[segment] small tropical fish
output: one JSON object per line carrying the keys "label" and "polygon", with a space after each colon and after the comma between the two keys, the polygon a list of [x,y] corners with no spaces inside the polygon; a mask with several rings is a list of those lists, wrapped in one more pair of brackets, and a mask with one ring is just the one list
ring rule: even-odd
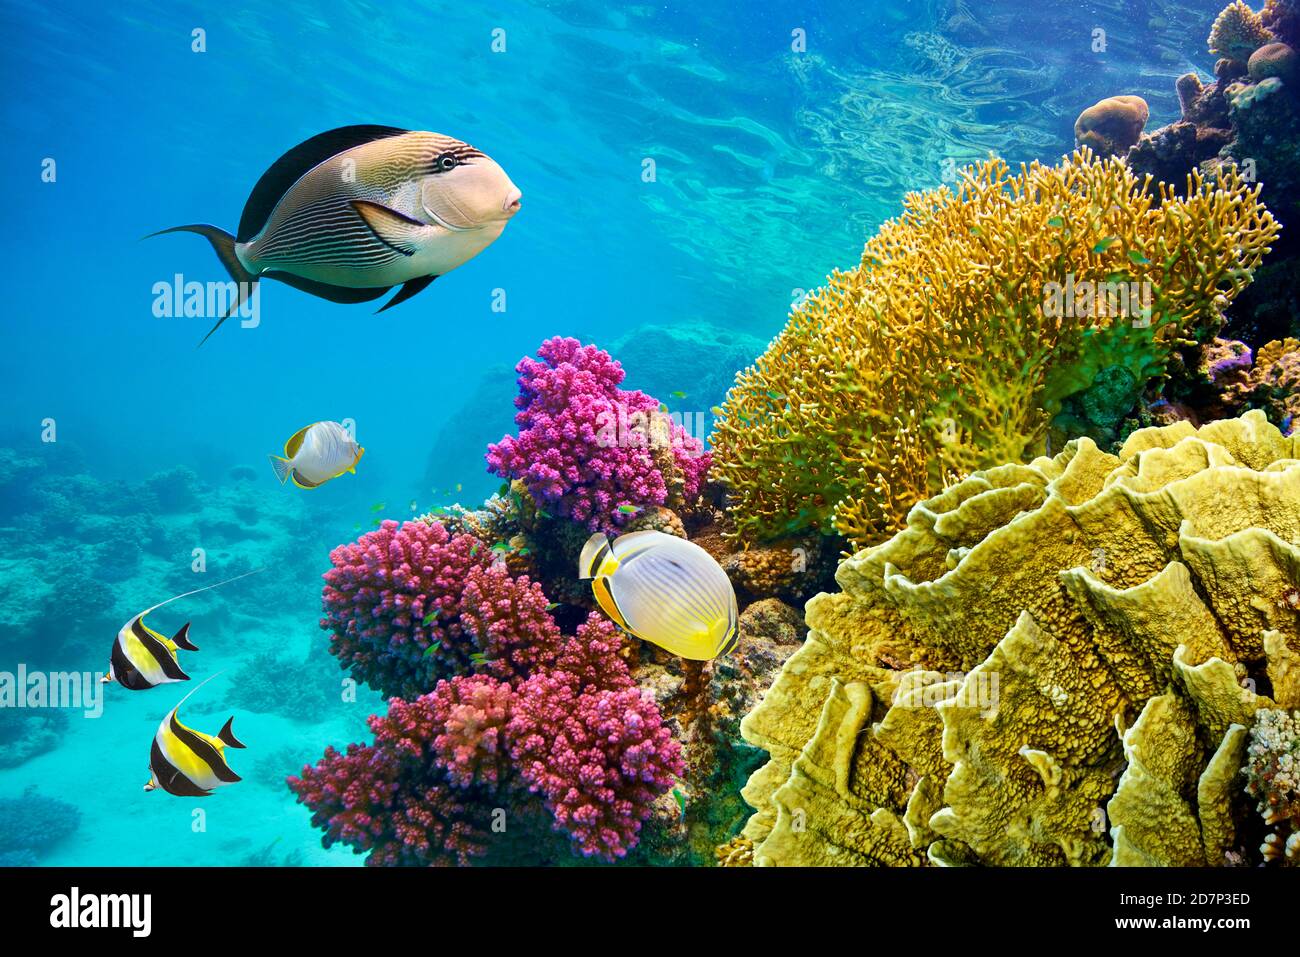
{"label": "small tropical fish", "polygon": [[153,739],[149,763],[151,778],[144,786],[145,792],[161,788],[171,794],[184,797],[207,797],[217,789],[243,780],[228,765],[224,753],[226,747],[242,749],[247,747],[235,737],[232,729],[233,715],[215,737],[195,730],[181,723],[177,715],[180,706],[209,681],[211,676],[195,688],[163,719]]}
{"label": "small tropical fish", "polygon": [[1137,250],[1131,250],[1127,253],[1130,260],[1136,264],[1143,265],[1148,264],[1151,262],[1144,254]]}
{"label": "small tropical fish", "polygon": [[612,543],[600,532],[587,540],[579,559],[579,578],[593,579],[592,588],[599,606],[624,630],[686,659],[708,660],[729,652],[738,638],[738,609],[734,590],[722,567],[705,551],[694,543],[662,532],[647,530],[621,535]]}
{"label": "small tropical fish", "polygon": [[467,262],[496,240],[520,207],[522,194],[496,162],[467,143],[444,134],[373,125],[340,127],[314,136],[285,153],[261,177],[246,200],[236,236],[209,224],[188,224],[151,233],[193,232],[208,240],[238,288],[236,302],[208,333],[208,337],[248,298],[261,278],[276,279],[321,298],[342,304],[374,301],[396,285],[403,287],[379,312],[418,294],[437,277]]}
{"label": "small tropical fish", "polygon": [[136,615],[119,630],[110,655],[110,668],[100,680],[104,683],[116,681],[128,690],[145,690],[162,684],[191,680],[178,664],[178,649],[196,652],[200,649],[188,639],[190,623],[186,622],[170,640],[144,624],[145,617],[155,610],[180,599],[244,578],[261,570],[256,570],[172,597]]}
{"label": "small tropical fish", "polygon": [[670,397],[681,400],[687,398],[687,393],[680,390],[678,390],[670,393]]}
{"label": "small tropical fish", "polygon": [[552,611],[560,607],[562,603],[556,602],[552,602],[547,605],[546,608],[547,611]]}
{"label": "small tropical fish", "polygon": [[1108,237],[1099,241],[1093,248],[1092,252],[1099,254],[1103,253],[1120,240],[1118,237]]}
{"label": "small tropical fish", "polygon": [[[355,473],[355,466],[364,452],[342,425],[331,420],[312,424],[298,431],[285,443],[284,456],[269,455],[274,471],[281,484],[292,478],[293,483],[300,488],[313,489],[345,473]],[[376,511],[382,508],[382,504],[371,509]]]}
{"label": "small tropical fish", "polygon": [[386,508],[386,503],[380,502],[382,503],[377,503],[371,506],[370,511],[373,513],[380,512]]}
{"label": "small tropical fish", "polygon": [[621,513],[630,515],[637,514],[640,510],[640,508],[636,506],[628,504],[624,504],[617,507],[617,511]]}
{"label": "small tropical fish", "polygon": [[1063,228],[1065,224],[1063,217],[1059,216],[1052,216],[1047,221],[1048,225],[1054,228]]}

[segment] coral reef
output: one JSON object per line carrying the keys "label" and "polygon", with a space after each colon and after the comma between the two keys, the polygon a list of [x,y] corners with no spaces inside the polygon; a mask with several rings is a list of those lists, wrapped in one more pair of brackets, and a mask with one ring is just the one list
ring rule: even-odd
{"label": "coral reef", "polygon": [[1141,96],[1122,95],[1107,98],[1084,110],[1076,120],[1074,130],[1077,145],[1088,147],[1101,156],[1119,155],[1125,153],[1137,143],[1149,118],[1149,106]]}
{"label": "coral reef", "polygon": [[14,767],[57,747],[68,726],[68,713],[58,709],[19,710],[11,708],[0,708],[0,769]]}
{"label": "coral reef", "polygon": [[0,799],[0,867],[35,866],[50,847],[74,833],[79,825],[81,816],[77,808],[66,802],[43,795],[33,788],[28,788],[20,797]]}
{"label": "coral reef", "polygon": [[[471,533],[449,531],[442,522],[419,520],[401,525],[388,521],[353,544],[334,549],[323,595],[332,651],[357,678],[392,696],[387,717],[372,717],[373,744],[351,744],[344,754],[332,750],[288,784],[325,832],[325,845],[342,842],[367,855],[367,864],[466,863],[473,859],[514,859],[489,814],[493,808],[513,807],[534,827],[548,817],[579,854],[610,861],[624,856],[636,846],[641,826],[659,797],[683,771],[680,748],[654,702],[637,689],[621,656],[622,640],[613,625],[595,613],[566,636],[558,626],[541,585],[514,569]],[[463,513],[448,521],[470,527]]]}
{"label": "coral reef", "polygon": [[817,596],[806,607],[810,635],[742,725],[744,737],[770,754],[743,791],[756,812],[744,829],[757,864],[1221,864],[1250,854],[1239,771],[1257,711],[1300,704],[1300,627],[1293,600],[1300,578],[1300,447],[1257,411],[1195,429],[1187,422],[1134,432],[1115,456],[1080,438],[1054,457],[981,470],[913,509],[904,531],[842,562],[837,577],[841,592]]}
{"label": "coral reef", "polygon": [[689,503],[697,497],[710,460],[701,443],[668,417],[656,400],[640,392],[621,390],[624,370],[607,352],[558,336],[543,343],[537,352],[541,360],[525,357],[518,365],[520,394],[516,400],[518,433],[488,447],[488,470],[504,478],[521,480],[538,507],[583,524],[593,531],[617,532],[639,507]]}
{"label": "coral reef", "polygon": [[1234,0],[1216,18],[1207,42],[1210,54],[1245,63],[1256,49],[1275,39],[1261,19],[1243,0]]}
{"label": "coral reef", "polygon": [[1259,851],[1266,860],[1284,861],[1293,866],[1300,866],[1300,712],[1265,708],[1257,711],[1246,750],[1247,760],[1242,772],[1247,778],[1247,793],[1257,800],[1256,808],[1270,830]]}
{"label": "coral reef", "polygon": [[714,476],[726,486],[737,531],[748,540],[833,527],[860,545],[897,529],[911,506],[964,474],[1043,449],[1051,421],[1069,398],[1092,388],[1101,372],[1128,383],[1120,392],[1132,398],[1162,373],[1175,341],[1217,332],[1220,308],[1246,285],[1279,229],[1252,188],[1231,168],[1208,180],[1193,172],[1185,197],[1161,184],[1158,201],[1119,159],[1100,160],[1084,149],[1056,167],[1032,165],[1015,174],[998,159],[966,171],[958,188],[908,195],[905,212],[868,241],[857,269],[836,274],[799,309],[757,364],[739,375],[713,433]]}

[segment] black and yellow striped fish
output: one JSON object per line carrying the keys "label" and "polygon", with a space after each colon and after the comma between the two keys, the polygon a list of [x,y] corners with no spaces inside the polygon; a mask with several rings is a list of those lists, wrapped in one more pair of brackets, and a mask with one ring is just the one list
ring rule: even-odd
{"label": "black and yellow striped fish", "polygon": [[203,235],[211,244],[239,290],[234,304],[209,332],[209,336],[243,303],[261,278],[276,279],[315,296],[338,303],[369,303],[400,284],[401,290],[379,311],[400,303],[426,288],[434,279],[473,258],[499,237],[511,217],[520,209],[522,194],[496,162],[465,142],[444,134],[373,125],[355,125],[331,130],[306,140],[277,160],[258,181],[245,204],[236,236],[209,224],[187,224],[150,235],[184,231]]}
{"label": "black and yellow striped fish", "polygon": [[226,584],[255,573],[258,569],[223,581],[170,598],[133,617],[118,632],[110,656],[110,667],[101,680],[106,683],[116,681],[129,691],[146,690],[162,684],[191,680],[178,663],[178,649],[196,652],[200,649],[189,640],[190,623],[186,622],[170,640],[145,624],[144,619],[148,614],[174,601]]}
{"label": "black and yellow striped fish", "polygon": [[150,756],[151,779],[144,785],[145,792],[161,788],[171,794],[184,797],[206,797],[219,788],[243,780],[228,765],[224,752],[226,747],[241,749],[247,747],[235,737],[232,730],[233,715],[215,737],[187,727],[178,719],[178,711],[188,698],[210,681],[211,676],[190,692],[162,721],[153,740]]}
{"label": "black and yellow striped fish", "polygon": [[708,660],[729,652],[738,639],[738,613],[735,592],[723,569],[704,549],[684,539],[656,531],[639,531],[620,536],[612,544],[604,534],[593,535],[585,544],[579,559],[579,578],[593,579],[592,588],[599,605],[617,625],[636,637],[659,646],[676,655],[693,660]]}

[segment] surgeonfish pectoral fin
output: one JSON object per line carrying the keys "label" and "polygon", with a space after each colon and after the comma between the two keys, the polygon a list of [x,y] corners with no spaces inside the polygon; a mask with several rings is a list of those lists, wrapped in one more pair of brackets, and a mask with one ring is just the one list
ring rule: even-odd
{"label": "surgeonfish pectoral fin", "polygon": [[428,276],[414,279],[406,282],[395,296],[377,310],[376,314],[380,313],[413,297],[430,285],[437,276]]}
{"label": "surgeonfish pectoral fin", "polygon": [[413,256],[419,245],[419,237],[432,229],[428,225],[379,203],[359,199],[350,201],[351,206],[380,241],[405,256]]}
{"label": "surgeonfish pectoral fin", "polygon": [[188,632],[191,624],[187,621],[180,629],[172,639],[173,643],[178,647],[185,650],[197,652],[201,650],[188,639]]}
{"label": "surgeonfish pectoral fin", "polygon": [[601,533],[595,533],[587,540],[582,549],[578,563],[578,575],[580,579],[590,579],[595,577],[600,570],[602,560],[609,554],[610,546],[607,536]]}
{"label": "surgeonfish pectoral fin", "polygon": [[276,476],[281,484],[285,484],[289,477],[292,468],[290,460],[272,454],[269,457]]}
{"label": "surgeonfish pectoral fin", "polygon": [[216,737],[229,747],[242,749],[247,747],[235,737],[232,730],[233,716],[227,720],[227,721]]}

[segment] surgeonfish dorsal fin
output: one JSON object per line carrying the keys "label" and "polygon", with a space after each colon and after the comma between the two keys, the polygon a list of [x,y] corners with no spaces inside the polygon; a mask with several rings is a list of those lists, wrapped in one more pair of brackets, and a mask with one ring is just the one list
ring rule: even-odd
{"label": "surgeonfish dorsal fin", "polygon": [[293,459],[301,448],[307,433],[315,423],[314,423],[299,430],[291,436],[285,444],[284,449],[284,456],[288,459]]}
{"label": "surgeonfish dorsal fin", "polygon": [[262,230],[275,207],[292,186],[307,172],[341,152],[368,143],[407,133],[405,129],[379,125],[354,125],[337,128],[318,134],[293,147],[272,164],[260,178],[249,195],[242,213],[236,238],[238,242],[246,242]]}
{"label": "surgeonfish dorsal fin", "polygon": [[595,533],[587,540],[582,549],[578,562],[578,575],[580,579],[590,579],[595,578],[600,570],[600,563],[606,555],[610,554],[610,544],[607,536],[601,533]]}
{"label": "surgeonfish dorsal fin", "polygon": [[227,746],[234,748],[242,749],[247,747],[234,735],[232,728],[233,716],[231,716],[223,726],[217,736],[220,741]]}

